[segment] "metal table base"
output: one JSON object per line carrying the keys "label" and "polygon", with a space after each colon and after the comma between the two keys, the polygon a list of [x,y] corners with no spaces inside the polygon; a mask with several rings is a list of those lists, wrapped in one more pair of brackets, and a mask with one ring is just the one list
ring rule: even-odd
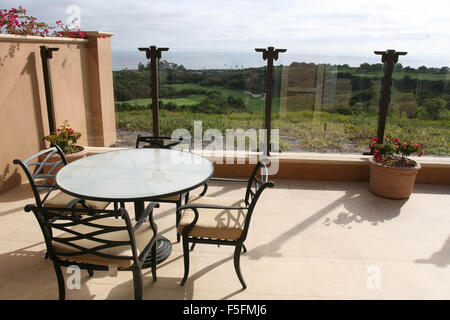
{"label": "metal table base", "polygon": [[[157,264],[159,264],[166,260],[170,255],[172,250],[172,245],[170,241],[166,238],[162,236],[158,236],[156,248],[156,253],[157,251],[156,258]],[[145,261],[143,265],[143,268],[151,268],[151,262],[152,256],[150,252],[147,256]]]}

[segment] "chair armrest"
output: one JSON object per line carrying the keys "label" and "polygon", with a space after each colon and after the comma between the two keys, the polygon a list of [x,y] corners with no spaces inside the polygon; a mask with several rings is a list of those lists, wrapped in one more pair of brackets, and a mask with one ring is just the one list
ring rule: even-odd
{"label": "chair armrest", "polygon": [[210,180],[217,181],[222,181],[233,182],[237,182],[248,183],[248,179],[241,179],[229,178],[225,178],[214,177],[210,178]]}

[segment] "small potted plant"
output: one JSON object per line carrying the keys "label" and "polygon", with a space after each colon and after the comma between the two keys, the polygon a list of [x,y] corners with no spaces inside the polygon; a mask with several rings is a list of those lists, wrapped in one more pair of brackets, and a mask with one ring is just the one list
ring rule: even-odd
{"label": "small potted plant", "polygon": [[396,199],[403,199],[409,197],[413,189],[416,175],[421,168],[420,164],[407,157],[414,153],[419,157],[424,154],[421,145],[410,142],[403,142],[398,138],[394,138],[387,136],[383,143],[379,143],[379,139],[376,137],[372,139],[369,146],[373,152],[373,158],[369,158],[370,166],[370,189],[376,194],[384,197]]}
{"label": "small potted plant", "polygon": [[47,136],[42,137],[41,139],[57,145],[60,147],[66,156],[70,157],[70,156],[80,152],[85,153],[84,147],[76,145],[76,141],[77,142],[81,136],[80,132],[76,131],[70,127],[68,120],[65,120],[61,126],[57,130],[51,134]]}
{"label": "small potted plant", "polygon": [[[63,152],[66,158],[68,163],[72,162],[81,158],[85,157],[87,153],[87,149],[83,147],[76,144],[81,136],[80,132],[76,131],[70,127],[68,120],[65,120],[61,126],[57,130],[51,134],[47,136],[42,137],[41,140],[49,142],[59,146]],[[49,162],[56,162],[60,160],[60,157],[56,155],[49,159]],[[51,172],[56,173],[62,166],[62,165]],[[44,172],[47,173],[48,168],[44,168]],[[50,180],[49,183],[53,183]],[[41,161],[44,159],[40,159]]]}

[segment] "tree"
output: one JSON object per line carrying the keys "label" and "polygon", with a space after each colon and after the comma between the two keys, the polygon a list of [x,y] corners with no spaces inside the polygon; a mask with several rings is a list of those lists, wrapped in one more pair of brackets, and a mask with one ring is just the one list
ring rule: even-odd
{"label": "tree", "polygon": [[138,64],[138,71],[145,71],[145,67],[146,68],[144,64],[141,62]]}
{"label": "tree", "polygon": [[418,68],[418,72],[422,73],[426,73],[428,70],[426,66],[421,66]]}
{"label": "tree", "polygon": [[420,107],[420,116],[427,119],[436,120],[440,119],[441,115],[442,112],[445,111],[446,106],[446,102],[444,99],[437,97],[432,97],[434,98],[430,98],[424,99]]}
{"label": "tree", "polygon": [[450,70],[448,67],[445,66],[441,68],[440,69],[439,73],[444,74],[448,73]]}

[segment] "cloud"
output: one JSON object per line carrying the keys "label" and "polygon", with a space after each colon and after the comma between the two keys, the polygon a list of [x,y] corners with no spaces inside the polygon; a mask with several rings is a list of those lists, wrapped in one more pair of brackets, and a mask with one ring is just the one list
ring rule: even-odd
{"label": "cloud", "polygon": [[416,56],[439,55],[449,58],[450,48],[450,22],[448,15],[450,4],[449,0],[436,0],[432,1],[414,0],[341,1],[329,0],[270,1],[228,0],[176,0],[128,1],[118,0],[100,1],[82,0],[78,1],[24,0],[19,2],[6,0],[1,2],[4,8],[22,5],[40,19],[51,22],[61,19],[65,21],[68,16],[66,9],[70,4],[78,5],[81,9],[82,29],[108,31],[115,32],[112,42],[113,50],[134,50],[138,47],[153,44],[160,46],[167,46],[176,51],[191,50],[252,50],[256,47],[274,46],[286,48],[292,52],[302,52],[306,54],[351,55],[371,55],[373,50],[382,50],[390,48],[407,51]]}

